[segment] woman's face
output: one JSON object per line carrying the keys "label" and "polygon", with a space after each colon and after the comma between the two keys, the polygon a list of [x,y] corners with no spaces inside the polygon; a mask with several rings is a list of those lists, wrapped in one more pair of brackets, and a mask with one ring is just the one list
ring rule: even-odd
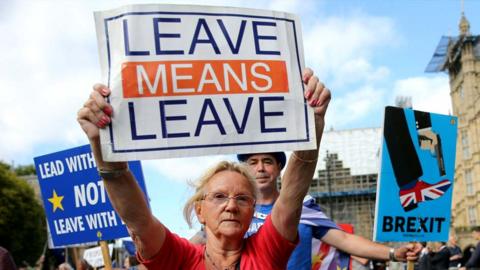
{"label": "woman's face", "polygon": [[205,197],[199,204],[197,208],[197,214],[200,221],[205,224],[207,230],[208,230],[217,237],[222,237],[242,238],[248,229],[254,212],[254,199],[253,190],[247,178],[239,173],[232,171],[221,171],[212,177],[205,187]]}

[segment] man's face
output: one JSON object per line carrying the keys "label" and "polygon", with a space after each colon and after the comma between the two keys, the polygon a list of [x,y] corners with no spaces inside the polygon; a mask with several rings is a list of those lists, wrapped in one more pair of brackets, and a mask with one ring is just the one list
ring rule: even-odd
{"label": "man's face", "polygon": [[275,157],[269,154],[257,154],[250,156],[246,162],[255,177],[258,187],[260,191],[268,189],[276,189],[276,180],[279,176],[281,171],[280,166]]}
{"label": "man's face", "polygon": [[479,240],[480,240],[480,229],[479,231],[475,230],[472,232],[472,234],[474,239]]}
{"label": "man's face", "polygon": [[455,246],[457,242],[456,241],[456,237],[454,236],[450,236],[449,239],[449,243],[453,246]]}

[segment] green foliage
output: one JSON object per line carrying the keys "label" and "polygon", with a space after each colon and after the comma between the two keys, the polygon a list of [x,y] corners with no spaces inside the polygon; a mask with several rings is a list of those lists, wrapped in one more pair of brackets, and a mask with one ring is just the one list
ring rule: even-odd
{"label": "green foliage", "polygon": [[15,173],[19,176],[33,175],[37,175],[36,174],[35,166],[32,164],[28,165],[21,165],[14,168]]}
{"label": "green foliage", "polygon": [[42,253],[46,240],[46,231],[45,216],[43,208],[35,197],[33,189],[23,180],[18,177],[15,172],[11,170],[11,166],[0,161],[0,244],[11,252],[18,266],[24,266],[24,261],[31,265],[35,265],[36,261]]}

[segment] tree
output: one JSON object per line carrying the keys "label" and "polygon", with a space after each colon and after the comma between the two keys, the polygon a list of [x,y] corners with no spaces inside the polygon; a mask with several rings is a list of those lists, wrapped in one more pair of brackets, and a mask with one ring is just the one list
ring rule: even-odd
{"label": "tree", "polygon": [[21,165],[14,168],[16,175],[21,176],[32,175],[36,175],[36,173],[35,166],[32,164],[28,165]]}
{"label": "tree", "polygon": [[19,178],[9,165],[0,161],[0,244],[11,252],[17,265],[22,266],[26,263],[33,265],[40,256],[46,242],[46,231],[45,216],[43,208],[36,199],[32,188],[23,180]]}

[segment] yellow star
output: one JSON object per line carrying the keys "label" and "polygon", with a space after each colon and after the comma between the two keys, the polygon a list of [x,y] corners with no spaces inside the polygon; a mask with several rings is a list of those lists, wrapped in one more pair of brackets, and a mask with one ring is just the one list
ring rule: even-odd
{"label": "yellow star", "polygon": [[55,190],[53,190],[53,197],[49,198],[48,201],[50,201],[53,205],[53,212],[55,212],[57,208],[59,208],[63,211],[64,210],[62,205],[61,202],[63,200],[64,196],[58,196]]}

